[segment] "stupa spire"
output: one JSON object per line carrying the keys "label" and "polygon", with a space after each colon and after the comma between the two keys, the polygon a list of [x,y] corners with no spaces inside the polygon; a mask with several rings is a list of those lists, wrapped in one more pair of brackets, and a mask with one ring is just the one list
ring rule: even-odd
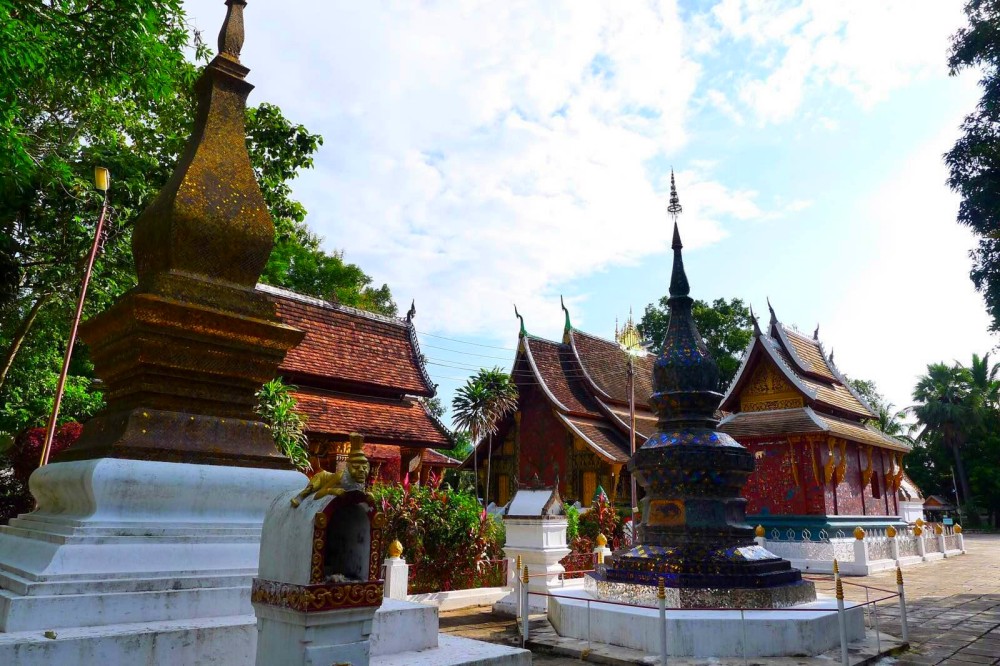
{"label": "stupa spire", "polygon": [[667,210],[673,223],[673,236],[672,240],[673,260],[673,266],[669,291],[670,297],[686,297],[691,292],[684,268],[681,252],[683,245],[680,237],[678,225],[678,216],[683,210],[678,197],[673,170],[671,170],[671,192]]}
{"label": "stupa spire", "polygon": [[86,424],[81,438],[61,459],[112,457],[256,467],[288,467],[290,463],[275,447],[273,438],[254,410],[256,390],[274,376],[287,350],[300,341],[304,333],[279,323],[274,303],[255,289],[273,246],[274,226],[249,159],[244,122],[247,95],[254,87],[244,79],[250,70],[238,61],[244,38],[243,10],[247,0],[226,0],[227,12],[218,38],[219,52],[195,82],[197,105],[193,131],[170,179],[136,221],[131,241],[138,283],[113,306],[82,324],[81,336],[90,348],[95,371],[105,384],[106,409]]}

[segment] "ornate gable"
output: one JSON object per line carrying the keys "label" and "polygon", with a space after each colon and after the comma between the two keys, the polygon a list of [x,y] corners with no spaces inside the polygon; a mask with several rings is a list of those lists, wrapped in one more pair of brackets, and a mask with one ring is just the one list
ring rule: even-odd
{"label": "ornate gable", "polygon": [[758,363],[745,387],[739,397],[740,410],[745,412],[800,408],[805,405],[803,396],[774,365],[770,360],[765,358]]}

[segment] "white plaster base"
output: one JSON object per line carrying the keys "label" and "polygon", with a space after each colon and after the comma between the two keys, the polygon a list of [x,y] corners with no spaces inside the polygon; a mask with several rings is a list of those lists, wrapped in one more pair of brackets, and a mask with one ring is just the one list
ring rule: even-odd
{"label": "white plaster base", "polygon": [[375,615],[371,637],[371,657],[409,651],[430,649],[438,646],[438,609],[432,606],[398,600],[386,599]]}
{"label": "white plaster base", "polygon": [[[110,636],[129,635],[140,645],[153,641],[163,622],[174,628],[165,631],[197,646],[208,664],[233,652],[228,638],[220,648],[211,642],[225,633],[211,629],[219,618],[251,616],[250,585],[257,569],[261,529],[267,507],[279,493],[306,485],[306,478],[299,472],[117,459],[102,459],[51,464],[34,472],[29,485],[39,505],[36,511],[19,517],[0,529],[0,640],[9,645],[13,634],[56,630],[58,635],[74,635],[79,657],[68,663],[100,663]],[[173,658],[157,661],[158,656],[142,663],[179,663]],[[92,634],[94,649],[83,645]],[[156,656],[166,648],[155,647]]]}
{"label": "white plaster base", "polygon": [[371,657],[370,666],[530,666],[532,662],[531,653],[527,650],[478,641],[447,634],[440,634],[438,647],[419,651],[411,651]]}
{"label": "white plaster base", "polygon": [[412,602],[436,606],[440,611],[447,611],[483,605],[491,605],[495,602],[507,596],[510,592],[510,588],[491,587],[487,588],[476,588],[409,595],[407,600]]}
{"label": "white plaster base", "polygon": [[[746,657],[771,657],[819,654],[839,645],[839,627],[835,599],[822,599],[794,608],[814,610],[745,611],[745,633],[740,611],[692,611],[667,609],[669,656],[706,657],[738,657],[744,654],[744,635],[746,639]],[[571,590],[551,598],[548,617],[554,629],[561,636],[636,649],[652,654],[659,654],[659,610],[650,608],[597,603],[591,599],[588,618],[588,595],[582,591]],[[864,620],[862,606],[849,604],[847,633],[849,642],[864,638]]]}
{"label": "white plaster base", "polygon": [[[565,580],[560,586],[551,589],[547,594],[529,594],[529,603],[530,613],[546,613],[549,595],[561,595],[570,590],[583,591],[583,578]],[[517,613],[517,599],[513,590],[493,604],[493,611],[498,614],[515,617]]]}
{"label": "white plaster base", "polygon": [[253,665],[257,630],[254,616],[243,616],[204,618],[196,620],[126,624],[55,630],[55,638],[46,638],[41,631],[0,633],[0,664],[7,666],[48,666],[52,664],[95,665],[106,666],[132,664],[157,665]]}

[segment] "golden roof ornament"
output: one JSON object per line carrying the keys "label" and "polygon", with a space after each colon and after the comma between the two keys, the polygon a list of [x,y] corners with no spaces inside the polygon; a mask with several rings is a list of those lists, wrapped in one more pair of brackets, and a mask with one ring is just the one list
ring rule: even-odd
{"label": "golden roof ornament", "polygon": [[630,307],[629,317],[619,332],[616,322],[616,333],[615,340],[623,350],[629,353],[640,353],[644,350],[642,344],[642,338],[634,322],[631,308]]}

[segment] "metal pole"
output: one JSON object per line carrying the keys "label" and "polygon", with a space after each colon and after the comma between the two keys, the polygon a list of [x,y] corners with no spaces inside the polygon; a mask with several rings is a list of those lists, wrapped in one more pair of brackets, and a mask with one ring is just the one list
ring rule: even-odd
{"label": "metal pole", "polygon": [[841,658],[842,666],[850,666],[849,659],[847,637],[845,607],[843,585],[840,577],[838,561],[835,558],[833,563],[839,624],[839,629],[841,649]]}
{"label": "metal pole", "polygon": [[529,622],[530,614],[529,591],[529,575],[528,566],[524,564],[521,589],[522,593],[522,649],[526,645],[529,635]]}
{"label": "metal pole", "polygon": [[108,204],[108,195],[106,187],[101,211],[95,231],[93,243],[88,258],[83,277],[74,318],[70,331],[61,372],[58,381],[51,414],[47,425],[45,439],[40,460],[40,467],[46,465],[49,459],[57,421],[74,346],[95,259],[100,246],[101,237]]}
{"label": "metal pole", "polygon": [[955,495],[956,499],[957,511],[959,515],[959,519],[960,523],[964,523],[964,517],[962,511],[962,503],[959,499],[959,497],[956,480],[954,469],[954,466],[951,466],[951,475],[953,483],[953,488]]}
{"label": "metal pole", "polygon": [[740,611],[741,617],[741,624],[743,641],[742,642],[743,661],[745,666],[747,665],[747,640],[745,620],[745,612],[741,607]]}
{"label": "metal pole", "polygon": [[[634,368],[634,357],[630,352],[628,357],[629,399],[630,446],[631,458],[634,459],[636,450],[635,441],[635,410],[634,379],[635,375]],[[634,475],[630,473],[631,504],[632,526],[632,545],[636,543],[638,520],[637,487],[637,483]]]}
{"label": "metal pole", "polygon": [[587,603],[587,648],[588,654],[591,649],[591,601],[588,596]]}
{"label": "metal pole", "polygon": [[901,634],[902,640],[908,643],[908,627],[906,606],[904,586],[903,578],[901,568],[897,565],[896,574],[897,589],[899,594],[900,606]]}
{"label": "metal pole", "polygon": [[660,630],[660,666],[666,666],[667,662],[667,635],[666,612],[665,583],[663,578],[660,578],[658,582],[657,597],[659,610]]}

